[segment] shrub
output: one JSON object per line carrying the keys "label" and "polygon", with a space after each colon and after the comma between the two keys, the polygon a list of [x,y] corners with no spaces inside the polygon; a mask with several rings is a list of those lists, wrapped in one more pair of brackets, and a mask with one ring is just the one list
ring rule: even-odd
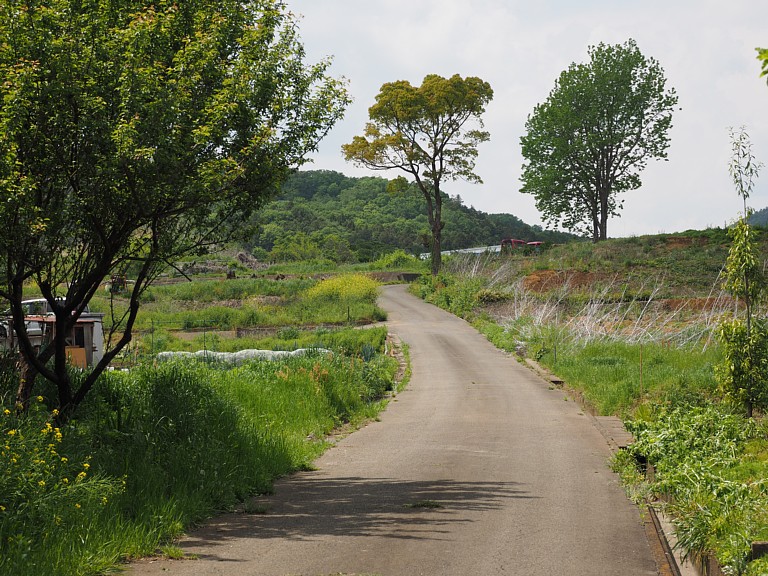
{"label": "shrub", "polygon": [[423,269],[425,265],[423,261],[412,255],[408,254],[403,250],[396,250],[396,251],[383,255],[370,265],[370,269]]}
{"label": "shrub", "polygon": [[310,300],[326,300],[347,302],[360,301],[371,303],[375,303],[378,296],[379,283],[366,275],[354,273],[336,276],[320,282],[306,291],[306,297]]}

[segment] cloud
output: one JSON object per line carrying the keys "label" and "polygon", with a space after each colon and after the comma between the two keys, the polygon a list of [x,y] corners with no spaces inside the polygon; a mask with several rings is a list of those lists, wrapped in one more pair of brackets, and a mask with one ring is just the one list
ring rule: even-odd
{"label": "cloud", "polygon": [[[768,90],[753,48],[768,45],[764,24],[768,19],[768,2],[703,0],[629,2],[625,0],[542,0],[538,1],[480,0],[471,3],[461,0],[288,0],[289,9],[304,16],[299,25],[310,62],[333,55],[332,75],[347,77],[354,100],[345,117],[322,143],[311,168],[336,170],[352,176],[372,174],[343,161],[339,147],[363,131],[369,108],[383,83],[403,79],[419,85],[426,74],[477,76],[490,83],[496,94],[483,119],[492,141],[481,146],[476,170],[485,184],[450,183],[445,190],[484,212],[509,212],[532,224],[542,223],[531,196],[518,193],[522,161],[519,142],[526,119],[536,104],[545,100],[560,73],[572,62],[585,62],[589,45],[623,42],[633,37],[644,54],[659,61],[679,96],[681,110],[674,115],[668,162],[651,162],[642,175],[643,188],[626,194],[622,217],[609,221],[609,236],[626,236],[723,226],[736,217],[741,205],[728,176],[730,149],[727,127],[747,126],[757,157],[768,162]],[[768,206],[768,175],[765,171],[749,203],[757,209]],[[379,174],[393,179],[395,173]]]}

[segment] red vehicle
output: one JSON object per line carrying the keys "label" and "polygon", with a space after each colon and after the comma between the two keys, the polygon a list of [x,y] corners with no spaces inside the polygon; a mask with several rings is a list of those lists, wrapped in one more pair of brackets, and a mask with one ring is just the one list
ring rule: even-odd
{"label": "red vehicle", "polygon": [[523,246],[527,244],[525,240],[506,238],[501,241],[501,250],[503,251],[506,249],[515,249],[519,247]]}

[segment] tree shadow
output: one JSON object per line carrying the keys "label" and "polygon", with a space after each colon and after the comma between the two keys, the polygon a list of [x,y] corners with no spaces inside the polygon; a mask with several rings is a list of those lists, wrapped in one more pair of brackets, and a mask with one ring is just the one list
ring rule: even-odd
{"label": "tree shadow", "polygon": [[[283,539],[305,541],[328,536],[374,536],[382,538],[418,540],[445,540],[455,524],[474,522],[474,513],[501,509],[507,499],[535,499],[517,482],[462,482],[450,480],[420,481],[406,481],[383,478],[363,478],[357,477],[335,478],[323,477],[318,471],[295,475],[279,483],[274,495],[257,497],[247,503],[242,512],[228,513],[213,520],[184,540],[183,548],[204,547],[209,550],[235,539],[249,538],[255,540]],[[223,560],[212,553],[196,553],[198,557]]]}

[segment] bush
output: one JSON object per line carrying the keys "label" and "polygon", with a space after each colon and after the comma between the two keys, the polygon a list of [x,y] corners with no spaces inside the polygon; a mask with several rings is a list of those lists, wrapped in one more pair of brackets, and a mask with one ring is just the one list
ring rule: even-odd
{"label": "bush", "polygon": [[387,270],[396,269],[411,269],[420,270],[425,267],[425,262],[412,255],[408,254],[403,250],[396,250],[396,251],[383,255],[370,265],[370,269],[377,270],[383,269]]}
{"label": "bush", "polygon": [[748,567],[750,545],[752,541],[765,539],[768,534],[766,509],[768,505],[764,479],[768,470],[765,463],[749,457],[748,448],[752,442],[764,442],[766,429],[760,430],[754,420],[745,419],[721,406],[709,405],[660,409],[653,421],[641,420],[627,423],[636,440],[628,449],[629,453],[645,460],[655,467],[655,479],[648,489],[652,495],[665,495],[670,503],[666,507],[673,518],[677,540],[685,556],[694,553],[714,553],[726,571],[733,574],[744,574]]}
{"label": "bush", "polygon": [[326,300],[346,302],[360,301],[370,303],[375,303],[378,296],[379,283],[364,274],[344,274],[327,279],[306,290],[306,297],[310,300]]}

